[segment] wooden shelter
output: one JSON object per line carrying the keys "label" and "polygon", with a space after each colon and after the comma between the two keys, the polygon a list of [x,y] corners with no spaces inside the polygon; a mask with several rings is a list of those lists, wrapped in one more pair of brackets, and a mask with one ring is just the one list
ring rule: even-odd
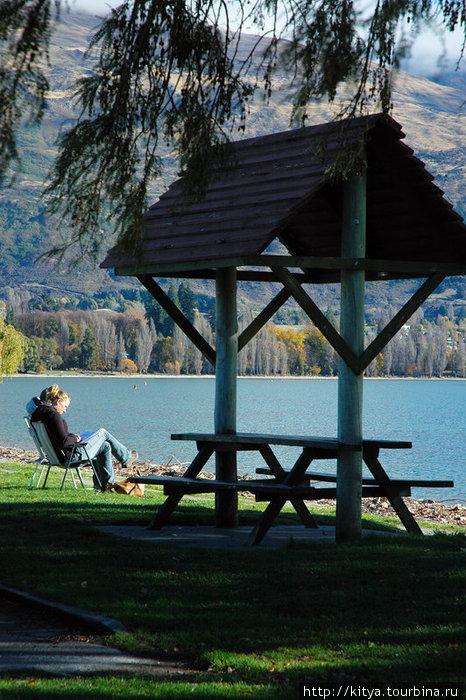
{"label": "wooden shelter", "polygon": [[[447,276],[466,274],[466,226],[403,138],[401,126],[387,115],[378,114],[346,122],[323,124],[235,142],[228,166],[213,168],[204,198],[189,202],[183,195],[183,179],[174,182],[145,215],[145,238],[132,255],[117,246],[110,250],[101,267],[114,268],[116,274],[136,276],[216,368],[215,434],[236,434],[236,362],[238,353],[290,297],[294,298],[339,354],[338,443],[352,448],[339,451],[337,471],[337,540],[358,538],[361,530],[362,449],[352,449],[362,445],[362,377],[364,370],[419,306]],[[216,279],[216,348],[211,347],[174,305],[156,281],[157,277]],[[364,282],[404,278],[422,278],[419,288],[368,347],[364,347]],[[282,288],[248,327],[238,336],[236,301],[237,281],[278,282]],[[339,333],[316,305],[303,284],[341,282],[341,319]],[[346,149],[364,147],[365,165],[344,180],[325,176],[342,146],[342,132]],[[217,524],[227,526],[236,524],[236,495],[227,492],[217,494]],[[227,482],[236,479],[236,453],[220,449],[216,454],[216,478]],[[286,254],[271,254],[266,251],[276,239],[286,248]]]}

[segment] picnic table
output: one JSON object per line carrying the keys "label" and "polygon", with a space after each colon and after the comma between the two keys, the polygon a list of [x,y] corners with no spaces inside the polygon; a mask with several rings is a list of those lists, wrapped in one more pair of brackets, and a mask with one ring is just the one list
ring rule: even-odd
{"label": "picnic table", "polygon": [[[260,543],[287,501],[291,503],[305,527],[316,529],[317,525],[305,501],[337,498],[336,474],[307,471],[313,460],[336,459],[344,451],[362,451],[362,458],[372,476],[362,478],[361,493],[362,497],[386,496],[408,533],[423,534],[419,526],[402,499],[411,495],[411,487],[449,488],[454,485],[453,481],[447,480],[390,479],[379,459],[380,450],[412,448],[412,442],[391,440],[364,439],[361,444],[346,444],[333,437],[277,435],[242,433],[184,433],[170,435],[173,440],[196,441],[197,453],[182,476],[133,476],[131,482],[162,485],[167,498],[154,517],[148,528],[158,529],[167,523],[172,513],[184,495],[199,493],[219,493],[223,491],[252,492],[258,501],[269,501],[267,506],[250,533],[247,544],[256,545]],[[259,451],[266,466],[255,471],[266,478],[225,480],[197,478],[214,451],[235,453],[240,451]],[[290,469],[283,468],[270,445],[297,447],[301,448],[297,459]],[[317,487],[310,482],[325,482],[332,485],[324,487]]]}

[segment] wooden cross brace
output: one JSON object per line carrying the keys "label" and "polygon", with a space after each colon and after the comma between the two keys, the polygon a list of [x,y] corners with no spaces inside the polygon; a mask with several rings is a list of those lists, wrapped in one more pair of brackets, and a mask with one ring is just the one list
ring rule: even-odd
{"label": "wooden cross brace", "polygon": [[[283,284],[283,288],[238,336],[238,352],[242,350],[247,344],[265,325],[289,298],[293,297],[337,353],[356,375],[362,374],[369,365],[412,315],[439,285],[446,276],[441,271],[431,274],[363,352],[360,356],[357,356],[303,288],[294,274],[284,267],[272,266],[271,270],[278,280]],[[176,323],[196,347],[215,368],[216,352],[153,278],[149,275],[141,275],[137,278]]]}
{"label": "wooden cross brace", "polygon": [[273,272],[280,279],[285,289],[290,293],[338,354],[357,376],[362,373],[419,307],[443,280],[445,275],[438,272],[431,275],[404,305],[359,357],[353,351],[342,337],[301,286],[290,271],[282,267],[272,267]]}

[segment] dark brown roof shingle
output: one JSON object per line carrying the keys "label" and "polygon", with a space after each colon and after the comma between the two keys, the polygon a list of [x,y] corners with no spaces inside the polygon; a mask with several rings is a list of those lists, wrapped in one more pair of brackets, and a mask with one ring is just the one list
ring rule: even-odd
{"label": "dark brown roof shingle", "polygon": [[[133,259],[117,247],[110,250],[101,267],[116,267],[119,274],[137,274],[138,267],[146,272],[181,263],[187,268],[229,259],[258,256],[277,236],[292,255],[340,257],[342,182],[325,180],[324,173],[341,146],[341,123],[327,123],[240,141],[233,145],[235,160],[230,168],[213,168],[210,183],[202,200],[186,203],[183,197],[183,179],[175,181],[145,215],[145,239]],[[399,124],[390,117],[379,114],[354,120],[344,133],[345,143],[353,143],[361,135],[365,137],[368,169],[367,184],[367,258],[466,264],[466,227],[422,163],[402,141],[404,135]]]}

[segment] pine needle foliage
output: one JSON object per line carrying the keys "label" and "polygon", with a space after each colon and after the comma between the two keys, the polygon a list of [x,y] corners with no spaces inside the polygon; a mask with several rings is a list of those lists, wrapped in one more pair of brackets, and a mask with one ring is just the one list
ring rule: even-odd
{"label": "pine needle foliage", "polygon": [[19,161],[16,132],[24,122],[40,123],[46,104],[46,94],[49,86],[45,71],[46,65],[49,59],[48,48],[53,21],[59,17],[60,0],[3,0],[0,4],[0,183],[4,177],[11,161]]}
{"label": "pine needle foliage", "polygon": [[[391,96],[390,72],[408,52],[414,35],[427,23],[434,23],[448,33],[459,28],[466,32],[466,0],[379,0],[367,3],[350,0],[127,0],[105,17],[87,49],[93,70],[75,84],[75,97],[80,110],[78,121],[58,137],[59,150],[45,193],[49,212],[64,218],[70,228],[70,240],[50,252],[62,257],[71,243],[79,244],[79,257],[98,254],[105,224],[109,221],[130,249],[142,234],[148,189],[162,175],[164,154],[175,156],[186,181],[186,197],[203,196],[210,165],[228,157],[226,145],[234,133],[245,131],[249,102],[258,91],[267,99],[272,95],[274,74],[278,67],[286,69],[293,106],[293,125],[306,124],[313,99],[335,100],[340,84],[352,86],[338,116],[353,117],[377,110],[389,111]],[[16,133],[26,121],[40,122],[46,103],[48,84],[45,70],[52,20],[58,16],[62,0],[5,0],[0,5],[0,176],[19,158]],[[247,56],[240,52],[240,39],[245,28],[259,37]]]}

